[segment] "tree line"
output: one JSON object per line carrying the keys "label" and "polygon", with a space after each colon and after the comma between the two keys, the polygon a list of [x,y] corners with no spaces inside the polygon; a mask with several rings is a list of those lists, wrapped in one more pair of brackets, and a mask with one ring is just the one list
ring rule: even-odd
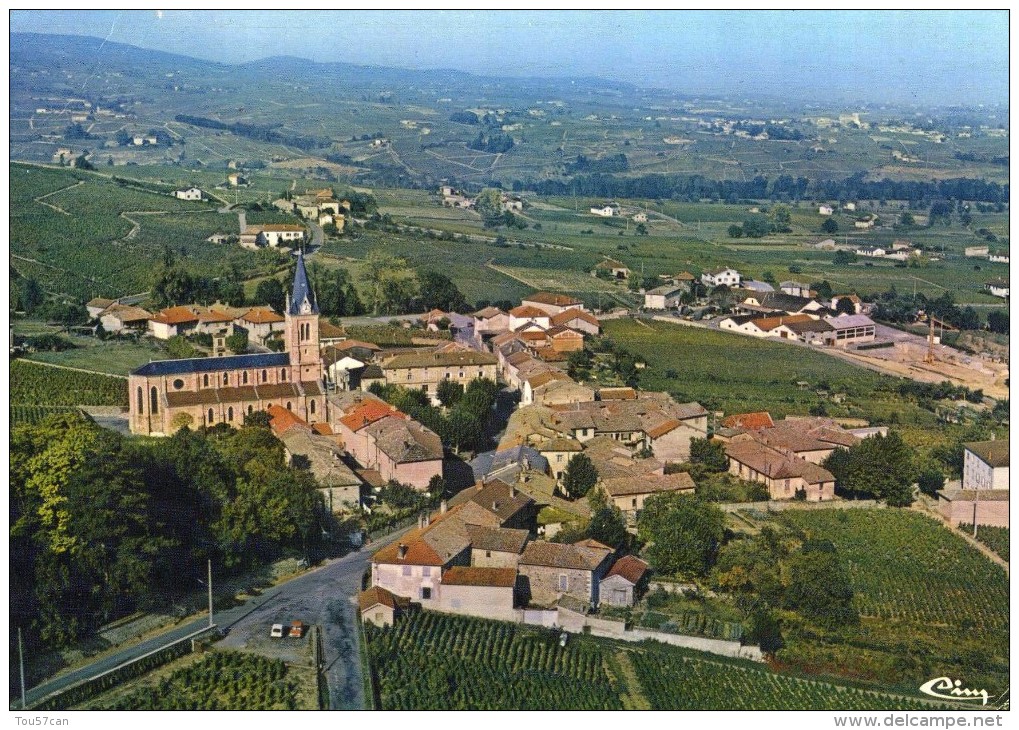
{"label": "tree line", "polygon": [[11,621],[25,628],[29,642],[60,648],[91,637],[104,623],[135,610],[161,609],[201,587],[195,579],[204,578],[208,558],[218,574],[230,573],[271,560],[290,548],[308,554],[317,546],[326,514],[312,474],[285,465],[283,446],[265,426],[248,425],[238,430],[224,425],[196,432],[183,428],[170,438],[154,440],[127,439],[76,412],[51,416],[34,425],[18,425],[10,431],[10,475]]}
{"label": "tree line", "polygon": [[305,135],[289,134],[278,131],[272,127],[255,125],[238,122],[232,123],[226,123],[218,120],[197,116],[178,114],[173,118],[178,122],[195,126],[228,131],[234,134],[259,141],[290,146],[306,151],[316,150],[331,145],[333,140]]}
{"label": "tree line", "polygon": [[829,200],[905,200],[924,205],[936,200],[954,199],[1000,204],[1009,202],[1009,185],[980,179],[962,178],[923,181],[867,180],[862,172],[840,180],[824,180],[782,175],[772,178],[760,175],[748,180],[715,180],[702,175],[660,174],[625,177],[602,173],[578,175],[568,180],[530,180],[513,182],[514,191],[531,190],[540,195],[618,198],[673,199],[708,199],[728,201],[774,199],[798,199],[811,198]]}

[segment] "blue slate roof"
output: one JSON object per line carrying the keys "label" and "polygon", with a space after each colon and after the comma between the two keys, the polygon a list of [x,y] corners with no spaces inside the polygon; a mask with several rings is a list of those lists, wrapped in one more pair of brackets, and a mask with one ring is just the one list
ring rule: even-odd
{"label": "blue slate roof", "polygon": [[540,471],[548,471],[548,462],[546,458],[533,448],[522,445],[501,449],[478,454],[469,464],[477,480],[511,465],[523,466],[525,462],[532,469]]}
{"label": "blue slate roof", "polygon": [[293,315],[297,315],[302,314],[301,308],[303,303],[307,300],[310,305],[311,313],[318,314],[319,310],[314,293],[309,283],[302,253],[299,253],[295,274],[290,302],[288,304],[288,312]]}
{"label": "blue slate roof", "polygon": [[132,371],[131,375],[156,376],[217,371],[236,369],[279,367],[290,365],[289,353],[283,353],[266,353],[230,356],[213,358],[198,358],[156,361],[151,362]]}

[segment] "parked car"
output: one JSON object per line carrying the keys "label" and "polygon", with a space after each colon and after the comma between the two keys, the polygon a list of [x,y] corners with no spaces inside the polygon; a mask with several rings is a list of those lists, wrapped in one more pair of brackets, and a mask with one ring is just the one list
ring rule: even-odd
{"label": "parked car", "polygon": [[304,634],[306,628],[302,621],[298,620],[292,621],[289,633],[289,636],[295,638],[302,638]]}
{"label": "parked car", "polygon": [[282,638],[284,635],[284,628],[282,624],[273,624],[270,631],[270,638]]}

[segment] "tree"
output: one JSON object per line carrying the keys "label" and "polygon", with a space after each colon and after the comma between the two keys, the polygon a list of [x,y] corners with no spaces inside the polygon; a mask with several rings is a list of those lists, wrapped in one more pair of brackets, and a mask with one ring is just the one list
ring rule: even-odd
{"label": "tree", "polygon": [[44,294],[42,288],[37,280],[31,276],[23,280],[20,299],[22,309],[27,313],[31,314],[44,302]]}
{"label": "tree", "polygon": [[847,572],[839,560],[835,547],[831,542],[822,540],[812,541],[808,539],[797,554],[791,556],[788,562],[789,583],[785,593],[785,605],[816,621],[826,628],[834,630],[846,625],[855,625],[859,623],[859,616],[852,602],[854,593]]}
{"label": "tree", "polygon": [[429,311],[433,309],[440,309],[444,311],[463,312],[470,309],[464,296],[449,277],[444,274],[432,271],[427,271],[419,275],[420,287],[420,301],[425,311]]}
{"label": "tree", "polygon": [[368,289],[368,303],[374,314],[398,314],[406,311],[412,298],[417,294],[419,284],[416,273],[410,268],[405,260],[378,250],[373,250],[365,258],[363,277]]}
{"label": "tree", "polygon": [[597,482],[598,478],[598,472],[590,458],[586,454],[580,453],[571,459],[564,473],[563,480],[563,486],[570,498],[575,499],[584,497]]}
{"label": "tree", "polygon": [[819,299],[824,300],[829,300],[832,296],[833,292],[831,284],[826,279],[819,282],[812,282],[809,287],[816,292]]}
{"label": "tree", "polygon": [[495,219],[502,215],[502,195],[501,190],[489,187],[482,189],[475,199],[474,207],[477,213],[485,219]]}
{"label": "tree", "polygon": [[254,296],[254,302],[272,307],[272,309],[278,313],[282,313],[285,308],[285,300],[286,296],[282,284],[276,278],[269,278],[259,282],[256,288]]}
{"label": "tree", "polygon": [[730,238],[741,238],[743,235],[743,227],[737,224],[733,224],[728,227],[727,232]]}
{"label": "tree", "polygon": [[228,349],[235,354],[240,354],[246,351],[248,346],[248,332],[239,329],[225,338],[225,343]]}
{"label": "tree", "polygon": [[837,233],[839,229],[837,221],[833,217],[829,217],[821,224],[821,231],[829,235],[833,235]]}
{"label": "tree", "polygon": [[751,238],[761,238],[771,233],[773,229],[772,224],[766,216],[758,214],[753,214],[744,221],[742,228],[745,236]]}
{"label": "tree", "polygon": [[694,497],[672,493],[655,494],[647,499],[638,519],[638,537],[648,545],[645,552],[651,565],[658,574],[680,576],[705,575],[714,563],[724,534],[724,513],[717,507]]}
{"label": "tree", "polygon": [[844,296],[839,298],[836,307],[837,313],[850,315],[855,314],[855,306],[852,300]]}
{"label": "tree", "polygon": [[846,265],[854,263],[858,260],[855,252],[840,250],[835,252],[833,259],[833,264],[838,265]]}
{"label": "tree", "polygon": [[897,433],[892,432],[886,436],[878,435],[864,439],[847,450],[837,449],[821,464],[836,477],[836,488],[854,495],[862,495],[886,500],[889,506],[907,506],[913,502],[912,485],[917,476],[912,451]]}
{"label": "tree", "polygon": [[192,415],[186,412],[180,412],[175,414],[170,423],[171,432],[175,432],[183,428],[189,428],[194,424],[194,419]]}
{"label": "tree", "polygon": [[601,543],[619,549],[624,549],[629,543],[630,536],[626,529],[625,518],[617,506],[606,506],[597,510],[592,517],[586,531],[588,537]]}
{"label": "tree", "polygon": [[778,232],[786,233],[791,231],[790,222],[791,224],[791,212],[788,206],[780,204],[774,206],[771,211],[771,215],[774,229]]}
{"label": "tree", "polygon": [[721,442],[704,438],[691,438],[690,443],[690,463],[701,465],[708,471],[718,473],[727,471],[729,465],[724,446]]}
{"label": "tree", "polygon": [[444,407],[450,408],[454,406],[460,401],[464,394],[464,386],[453,381],[442,379],[439,383],[436,389],[436,396]]}
{"label": "tree", "polygon": [[919,475],[917,480],[920,491],[930,496],[937,497],[937,492],[944,488],[945,478],[941,470],[933,466],[931,466],[922,471]]}
{"label": "tree", "polygon": [[987,324],[990,331],[999,334],[1008,334],[1010,326],[1010,318],[1008,312],[999,310],[991,310],[987,316]]}

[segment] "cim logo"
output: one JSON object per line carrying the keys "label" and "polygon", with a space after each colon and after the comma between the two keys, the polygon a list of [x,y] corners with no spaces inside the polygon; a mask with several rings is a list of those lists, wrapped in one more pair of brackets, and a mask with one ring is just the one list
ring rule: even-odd
{"label": "cim logo", "polygon": [[983,705],[988,704],[989,696],[986,690],[973,690],[962,687],[962,680],[953,680],[948,677],[940,677],[931,680],[922,685],[919,690],[927,695],[941,699],[957,701],[982,700]]}

